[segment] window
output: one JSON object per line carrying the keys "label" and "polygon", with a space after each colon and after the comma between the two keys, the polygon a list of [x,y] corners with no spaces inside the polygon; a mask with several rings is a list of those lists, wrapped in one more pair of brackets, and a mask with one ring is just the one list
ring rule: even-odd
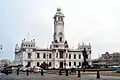
{"label": "window", "polygon": [[51,62],[49,62],[49,66],[51,66]]}
{"label": "window", "polygon": [[28,53],[28,58],[31,58],[31,53]]}
{"label": "window", "polygon": [[44,52],[43,57],[44,58],[46,58],[46,54]]}
{"label": "window", "polygon": [[79,54],[79,59],[81,59],[81,54]]}
{"label": "window", "polygon": [[71,62],[69,62],[69,66],[71,66]]}
{"label": "window", "polygon": [[37,58],[40,58],[40,56],[38,52],[37,54]]}
{"label": "window", "polygon": [[59,53],[61,59],[62,57],[63,59],[63,53],[62,49]]}
{"label": "window", "polygon": [[69,54],[69,59],[71,59],[71,54]]}
{"label": "window", "polygon": [[59,37],[60,41],[61,43],[62,41],[62,37]]}
{"label": "window", "polygon": [[74,62],[74,66],[76,66],[76,62]]}
{"label": "window", "polygon": [[79,66],[81,66],[81,62],[79,62]]}
{"label": "window", "polygon": [[51,58],[51,54],[49,54],[49,58]]}
{"label": "window", "polygon": [[67,59],[68,55],[66,52],[66,57]]}
{"label": "window", "polygon": [[27,66],[31,66],[31,62],[28,62]]}
{"label": "window", "polygon": [[38,61],[37,63],[37,67],[39,67],[40,66]]}
{"label": "window", "polygon": [[55,47],[58,47],[58,45],[55,45]]}
{"label": "window", "polygon": [[58,52],[56,55],[56,59],[58,56]]}
{"label": "window", "polygon": [[62,35],[62,32],[59,32],[60,35]]}
{"label": "window", "polygon": [[76,55],[74,53],[74,59],[76,59]]}

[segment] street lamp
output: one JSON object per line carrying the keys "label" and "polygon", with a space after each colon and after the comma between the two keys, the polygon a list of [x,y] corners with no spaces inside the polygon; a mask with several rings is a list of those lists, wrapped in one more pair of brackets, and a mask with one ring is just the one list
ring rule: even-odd
{"label": "street lamp", "polygon": [[48,47],[47,49],[47,69],[48,67]]}

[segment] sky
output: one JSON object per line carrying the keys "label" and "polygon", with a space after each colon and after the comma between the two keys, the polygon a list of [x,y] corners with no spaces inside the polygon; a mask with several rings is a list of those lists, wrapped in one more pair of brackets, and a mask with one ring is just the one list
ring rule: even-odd
{"label": "sky", "polygon": [[53,39],[53,30],[54,26],[53,21],[53,17],[58,7],[61,8],[62,12],[65,16],[65,25],[64,29],[65,33],[65,38],[68,42],[70,47],[73,48],[71,47],[77,48],[78,44],[83,42],[87,44],[90,42],[92,46],[92,59],[93,59],[97,58],[100,54],[104,54],[106,52],[112,53],[115,52],[120,52],[120,37],[119,33],[120,29],[120,1],[118,0],[0,0],[0,42],[3,46],[3,48],[0,52],[0,58],[3,59],[8,59],[13,60],[14,58],[14,52],[15,46],[16,44],[20,44],[21,40],[28,37],[28,32],[31,39],[32,38],[34,37],[36,39],[36,43],[40,48],[44,48],[48,46],[50,46],[49,45]]}

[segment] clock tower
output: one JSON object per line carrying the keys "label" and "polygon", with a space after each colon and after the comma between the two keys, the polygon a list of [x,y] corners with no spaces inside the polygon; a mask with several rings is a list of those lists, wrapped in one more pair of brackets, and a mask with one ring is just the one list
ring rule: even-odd
{"label": "clock tower", "polygon": [[[64,45],[65,40],[64,39],[64,17],[65,17],[63,13],[62,13],[60,8],[57,8],[57,11],[55,15],[54,16],[54,42],[57,43],[61,43],[62,44],[63,43]],[[62,48],[62,45],[61,46]],[[59,45],[59,47],[60,47],[60,46]],[[65,46],[63,46],[63,47],[64,47]]]}

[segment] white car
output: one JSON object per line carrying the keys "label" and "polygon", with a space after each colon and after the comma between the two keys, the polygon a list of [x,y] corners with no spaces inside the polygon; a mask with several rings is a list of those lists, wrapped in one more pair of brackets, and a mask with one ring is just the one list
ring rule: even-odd
{"label": "white car", "polygon": [[34,72],[37,73],[41,72],[40,68],[36,67],[35,69],[34,67]]}

